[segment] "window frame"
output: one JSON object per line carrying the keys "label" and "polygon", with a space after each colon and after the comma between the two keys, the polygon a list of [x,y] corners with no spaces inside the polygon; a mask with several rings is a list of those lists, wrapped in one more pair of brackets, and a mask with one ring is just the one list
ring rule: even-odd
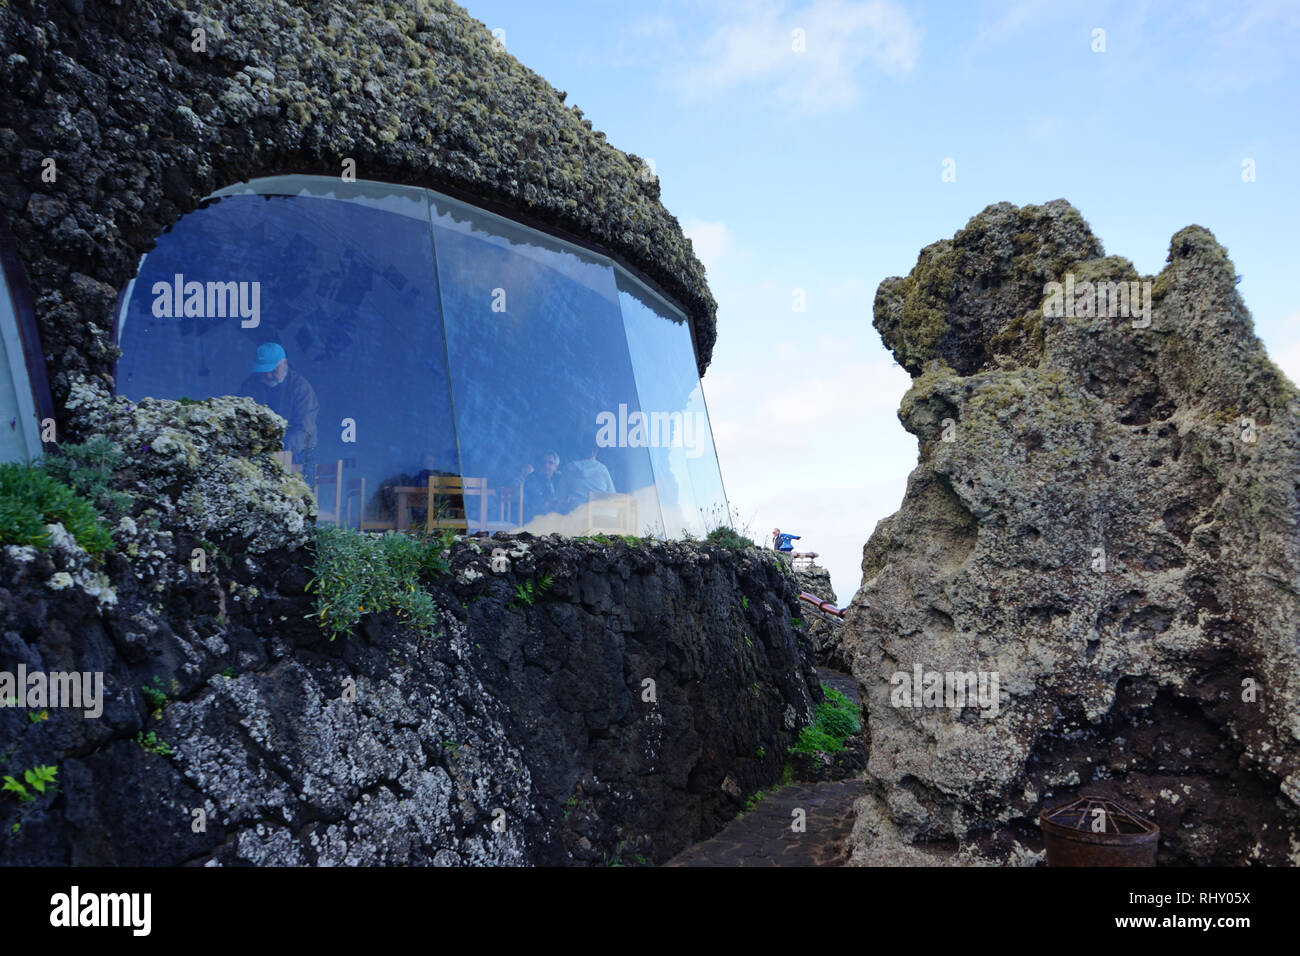
{"label": "window frame", "polygon": [[[0,216],[0,263],[15,319],[15,336],[5,335],[5,343],[20,408],[20,417],[27,418],[30,429],[25,444],[41,453],[45,453],[46,445],[57,448],[57,441],[46,443],[41,440],[42,422],[55,419],[55,410],[30,288],[15,239],[4,216]],[[26,395],[19,387],[18,370],[25,370],[27,385]],[[30,406],[22,407],[25,396]],[[21,361],[14,352],[21,352]]]}

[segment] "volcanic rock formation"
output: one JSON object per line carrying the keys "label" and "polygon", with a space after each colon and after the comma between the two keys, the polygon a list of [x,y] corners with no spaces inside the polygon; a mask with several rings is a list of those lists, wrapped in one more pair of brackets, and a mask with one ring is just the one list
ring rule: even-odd
{"label": "volcanic rock formation", "polygon": [[[849,611],[846,636],[871,735],[870,794],[858,802],[853,862],[934,862],[955,848],[998,861],[1035,859],[1042,843],[1035,816],[1086,785],[1121,796],[1161,825],[1161,864],[1297,864],[1300,855],[1300,393],[1264,354],[1225,251],[1203,227],[1189,226],[1173,236],[1165,269],[1144,278],[1123,257],[1107,256],[1076,209],[1061,199],[1039,206],[990,205],[952,238],[925,248],[910,275],[881,282],[873,325],[914,380],[898,414],[921,448],[900,511],[880,523],[863,551],[863,584]],[[956,688],[948,673],[998,681],[995,707],[934,694]]]}

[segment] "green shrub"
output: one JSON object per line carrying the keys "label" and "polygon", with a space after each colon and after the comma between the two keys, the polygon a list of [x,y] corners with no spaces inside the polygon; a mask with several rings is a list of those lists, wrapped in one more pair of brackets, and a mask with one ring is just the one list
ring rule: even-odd
{"label": "green shrub", "polygon": [[860,717],[857,707],[843,693],[823,685],[825,699],[816,709],[814,723],[802,730],[796,743],[789,749],[793,752],[812,753],[834,753],[842,750],[846,739],[860,730]]}
{"label": "green shrub", "polygon": [[730,527],[722,526],[716,528],[709,532],[705,540],[711,544],[734,550],[757,547],[754,541],[741,535]]}
{"label": "green shrub", "polygon": [[112,549],[113,542],[108,528],[101,520],[94,507],[40,467],[10,463],[0,464],[0,544],[30,545],[43,549],[49,546],[49,537],[44,525],[60,522],[84,550],[94,555]]}
{"label": "green shrub", "polygon": [[803,728],[797,741],[790,749],[795,752],[810,753],[824,752],[829,753],[837,752],[843,749],[843,741],[832,736],[815,725]]}
{"label": "green shrub", "polygon": [[[725,509],[719,504],[714,504],[709,510],[699,509],[705,525],[708,530],[704,540],[708,543],[734,550],[757,547],[756,543],[749,537],[750,532],[749,523],[741,524],[741,515],[739,509],[733,505]],[[695,540],[694,535],[684,534],[686,540]]]}
{"label": "green shrub", "polygon": [[444,574],[451,569],[442,555],[450,544],[452,532],[428,538],[397,532],[376,536],[330,526],[316,526],[313,542],[315,556],[312,580],[307,587],[317,595],[317,619],[332,641],[341,634],[350,634],[364,615],[371,613],[392,612],[400,619],[430,632],[437,622],[437,609],[431,595],[421,584],[421,574]]}
{"label": "green shrub", "polygon": [[74,490],[77,494],[91,502],[101,512],[113,520],[129,513],[133,500],[132,496],[113,488],[111,482],[114,471],[120,467],[124,457],[122,449],[110,439],[100,436],[82,444],[65,444],[60,446],[58,454],[47,456],[41,460],[41,467],[56,480]]}
{"label": "green shrub", "polygon": [[852,715],[836,709],[828,709],[821,717],[821,724],[826,733],[836,738],[843,739],[852,734],[856,729],[856,721]]}

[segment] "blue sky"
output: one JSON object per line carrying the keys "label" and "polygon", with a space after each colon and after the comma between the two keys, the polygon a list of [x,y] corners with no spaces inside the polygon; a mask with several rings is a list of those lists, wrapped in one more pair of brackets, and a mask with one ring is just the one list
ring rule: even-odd
{"label": "blue sky", "polygon": [[[897,510],[917,448],[894,414],[909,379],[884,350],[870,322],[877,283],[910,270],[922,246],[951,235],[991,202],[1039,203],[1064,196],[1080,210],[1110,253],[1125,256],[1145,275],[1160,271],[1173,233],[1192,222],[1209,228],[1227,249],[1243,279],[1239,287],[1272,358],[1300,381],[1300,291],[1293,280],[1300,213],[1299,2],[860,2],[845,0],[656,3],[470,0],[469,14],[504,33],[507,50],[558,88],[619,148],[654,160],[665,204],[693,239],[719,304],[719,340],[705,386],[728,495],[757,536],[779,524],[822,555],[843,604],[860,584],[861,549],[878,520]],[[956,182],[941,179],[946,159],[952,159]],[[1246,159],[1254,160],[1254,182],[1242,181]],[[795,290],[803,290],[807,310],[795,312]]]}

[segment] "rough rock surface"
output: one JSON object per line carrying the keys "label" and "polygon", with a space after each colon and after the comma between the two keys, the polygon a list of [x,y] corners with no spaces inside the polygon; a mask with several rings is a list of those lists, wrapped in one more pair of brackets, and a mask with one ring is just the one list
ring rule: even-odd
{"label": "rough rock surface", "polygon": [[[6,552],[0,561],[0,670],[105,672],[104,715],[50,708],[44,720],[32,721],[33,708],[0,707],[0,772],[17,776],[28,766],[58,765],[60,789],[29,805],[0,798],[0,864],[384,864],[501,865],[659,862],[721,828],[753,793],[780,778],[783,755],[820,697],[810,649],[788,625],[795,598],[774,561],[702,545],[627,546],[522,537],[503,542],[514,556],[509,573],[493,573],[486,539],[460,539],[449,551],[453,572],[425,582],[442,610],[437,636],[424,635],[385,615],[364,617],[358,634],[331,643],[315,628],[302,549],[236,557],[151,595],[119,554],[113,564],[119,604],[106,610],[76,586],[54,591],[50,559]],[[531,606],[517,603],[514,586],[549,575],[554,583]],[[203,812],[204,831],[194,832],[195,810]]]}
{"label": "rough rock surface", "polygon": [[286,420],[249,398],[225,396],[198,402],[148,399],[135,404],[120,396],[110,396],[98,382],[74,374],[67,405],[70,419],[119,445],[125,457],[118,479],[124,490],[146,504],[141,518],[167,525],[211,541],[220,541],[229,551],[255,553],[304,544],[317,509],[310,491],[300,474],[287,472],[271,455],[282,448]]}
{"label": "rough rock surface", "polygon": [[[1060,199],[1039,207],[989,206],[954,237],[924,249],[911,275],[882,282],[875,303],[875,328],[915,379],[898,415],[920,442],[920,457],[899,512],[879,524],[863,552],[863,584],[849,611],[847,641],[869,721],[871,792],[859,802],[852,846],[854,862],[933,862],[940,858],[1033,862],[1042,843],[1035,816],[1087,785],[1108,789],[1154,819],[1163,830],[1159,861],[1166,864],[1300,864],[1300,393],[1268,359],[1255,334],[1226,253],[1206,229],[1192,225],[1172,237],[1167,266],[1155,277],[1139,277],[1128,261],[1104,252],[1077,211]],[[999,707],[902,706],[900,671],[910,679],[916,665],[924,671],[998,674]],[[1082,284],[1072,310],[1052,308],[1044,286],[1070,273],[1076,282],[1151,282],[1150,319],[1085,308]]]}
{"label": "rough rock surface", "polygon": [[448,0],[291,3],[286,0],[214,0],[195,6],[155,0],[116,4],[38,0],[0,4],[0,178],[0,199],[30,281],[57,405],[69,396],[72,373],[107,375],[113,362],[112,315],[115,299],[159,234],[213,191],[246,179],[289,172],[339,176],[344,158],[356,160],[356,177],[441,189],[504,206],[601,246],[645,273],[683,304],[693,323],[699,369],[707,368],[716,336],[714,306],[701,266],[676,221],[659,202],[659,183],[643,160],[615,149],[552,86],[517,62],[482,24]]}
{"label": "rough rock surface", "polygon": [[[847,673],[851,671],[851,663],[842,651],[843,624],[818,610],[806,602],[801,602],[801,616],[819,664]],[[828,569],[814,563],[795,566],[793,560],[781,552],[774,552],[790,570],[799,590],[813,595],[825,601],[838,605]]]}
{"label": "rough rock surface", "polygon": [[[243,399],[129,404],[78,384],[73,398],[127,452],[112,481],[137,497],[114,531],[115,548],[99,565],[55,524],[49,550],[8,546],[0,554],[0,671],[104,673],[103,714],[57,707],[0,706],[0,776],[57,765],[59,789],[26,804],[0,793],[0,864],[580,864],[658,862],[722,828],[751,794],[780,778],[785,752],[821,697],[810,643],[790,625],[799,604],[790,580],[770,554],[700,545],[519,538],[461,538],[448,549],[449,572],[423,578],[440,611],[435,636],[376,613],[363,617],[356,635],[329,642],[314,623],[309,549],[301,546],[310,503],[267,453],[279,445],[284,421]],[[493,571],[493,548],[503,549],[509,567]]]}

